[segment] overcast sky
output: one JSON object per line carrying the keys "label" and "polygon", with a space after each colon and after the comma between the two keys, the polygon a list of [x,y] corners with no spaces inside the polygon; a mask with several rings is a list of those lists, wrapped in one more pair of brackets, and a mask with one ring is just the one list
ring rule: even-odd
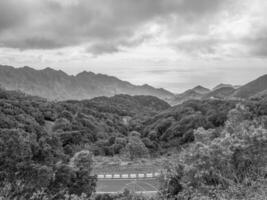
{"label": "overcast sky", "polygon": [[21,67],[26,65],[38,69],[49,67],[57,69],[61,69],[69,74],[76,74],[84,70],[113,75],[136,84],[142,84],[147,83],[157,87],[163,87],[174,92],[180,92],[196,85],[202,85],[208,87],[212,87],[219,83],[243,84],[259,76],[267,73],[267,0],[261,0],[0,0],[0,64],[6,64]]}

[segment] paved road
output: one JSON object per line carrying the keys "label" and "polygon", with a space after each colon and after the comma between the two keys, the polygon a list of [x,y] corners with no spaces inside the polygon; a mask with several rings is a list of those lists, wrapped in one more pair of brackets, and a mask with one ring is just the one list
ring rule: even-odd
{"label": "paved road", "polygon": [[155,193],[158,191],[159,187],[159,182],[157,178],[152,178],[148,179],[103,179],[98,180],[97,184],[96,193],[114,193],[123,192],[126,188],[131,191],[133,191],[139,193]]}

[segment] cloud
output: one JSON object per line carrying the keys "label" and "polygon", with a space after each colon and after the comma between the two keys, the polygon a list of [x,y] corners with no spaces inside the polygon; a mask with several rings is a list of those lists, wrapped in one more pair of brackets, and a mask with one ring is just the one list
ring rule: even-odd
{"label": "cloud", "polygon": [[28,12],[24,13],[25,8],[22,4],[21,9],[16,3],[14,0],[9,0],[11,1],[0,1],[0,33],[15,26],[19,26],[20,24],[24,23],[27,17],[27,13]]}
{"label": "cloud", "polygon": [[124,46],[129,47],[143,42],[143,40],[136,40],[132,39],[141,31],[145,24],[151,23],[157,20],[166,20],[171,16],[176,16],[184,20],[196,21],[207,15],[215,13],[226,0],[129,0],[90,0],[86,1],[82,0],[65,1],[47,0],[9,0],[11,1],[0,1],[0,40],[1,46],[22,49],[49,49],[86,44],[90,44],[92,53],[97,54],[101,54],[107,52],[115,52],[119,50],[119,46]]}
{"label": "cloud", "polygon": [[267,57],[267,25],[266,23],[266,27],[262,27],[249,35],[249,36],[242,38],[242,41],[241,41],[244,45],[244,46],[248,47],[248,54],[252,55],[256,57]]}
{"label": "cloud", "polygon": [[94,55],[108,54],[112,53],[119,52],[119,48],[115,45],[113,44],[103,43],[99,43],[101,44],[96,44],[89,47],[88,47],[87,51],[93,54]]}
{"label": "cloud", "polygon": [[[78,46],[83,46],[86,52],[96,55],[100,55],[121,52],[144,43],[156,42],[159,48],[164,45],[174,49],[179,53],[200,57],[212,56],[216,57],[223,56],[254,56],[265,57],[267,53],[266,44],[266,15],[267,3],[263,0],[238,0],[234,1],[226,0],[96,0],[20,0],[0,1],[0,47],[16,48],[24,50],[39,49],[53,49]],[[157,32],[149,30],[156,25],[159,27]]]}
{"label": "cloud", "polygon": [[253,44],[254,48],[252,48],[250,52],[257,57],[267,57],[267,38],[259,38],[255,41],[254,39]]}
{"label": "cloud", "polygon": [[207,55],[211,55],[216,54],[216,53],[218,50],[218,45],[221,41],[218,40],[210,37],[199,35],[193,35],[195,36],[183,37],[179,39],[179,40],[174,43],[173,42],[173,47],[181,52],[190,53],[195,56]]}

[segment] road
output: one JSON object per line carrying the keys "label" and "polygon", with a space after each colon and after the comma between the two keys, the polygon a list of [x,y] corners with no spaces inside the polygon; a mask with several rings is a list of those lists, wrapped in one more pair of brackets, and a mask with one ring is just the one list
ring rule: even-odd
{"label": "road", "polygon": [[139,193],[155,193],[158,191],[159,187],[159,182],[157,178],[145,178],[143,179],[102,179],[98,180],[97,184],[96,193],[116,193],[123,192],[125,188],[126,189]]}

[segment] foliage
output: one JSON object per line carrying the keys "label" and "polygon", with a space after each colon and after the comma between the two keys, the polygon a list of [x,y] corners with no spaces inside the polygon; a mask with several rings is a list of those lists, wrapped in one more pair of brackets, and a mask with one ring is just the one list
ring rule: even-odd
{"label": "foliage", "polygon": [[235,107],[236,102],[232,101],[214,100],[206,100],[202,101],[198,100],[192,100],[184,103],[180,105],[172,107],[169,109],[155,116],[144,121],[142,129],[143,137],[147,138],[153,143],[159,144],[157,146],[153,145],[152,149],[155,151],[159,151],[160,148],[170,148],[179,146],[194,141],[194,129],[201,127],[206,128],[204,129],[217,128],[223,126],[227,118],[228,111]]}
{"label": "foliage", "polygon": [[138,158],[148,157],[148,150],[140,138],[136,136],[130,136],[129,139],[128,143],[125,148],[126,152],[128,153],[131,160]]}
{"label": "foliage", "polygon": [[[265,179],[261,180],[264,175],[266,167],[267,155],[266,129],[267,125],[266,99],[262,98],[250,100],[236,106],[237,101],[210,100],[200,101],[196,100],[186,102],[180,105],[173,107],[154,97],[119,95],[109,98],[101,97],[90,100],[76,101],[50,102],[42,98],[29,96],[18,92],[0,90],[0,191],[0,198],[9,199],[21,198],[28,199],[33,198],[46,199],[84,199],[83,195],[89,198],[94,192],[96,185],[96,177],[91,175],[93,155],[112,156],[116,154],[128,153],[131,160],[163,153],[174,147],[181,151],[175,168],[169,170],[167,182],[163,181],[163,196],[168,198],[186,196],[193,198],[198,195],[203,196],[232,194],[241,199],[244,190],[256,195],[261,192],[253,192],[250,186],[263,184],[258,189],[264,191]],[[121,198],[140,198],[135,196],[128,196],[124,194]],[[123,120],[127,118],[127,124]]]}
{"label": "foliage", "polygon": [[[164,191],[166,196],[177,196],[178,199],[200,199],[200,196],[206,196],[207,199],[222,196],[227,194],[230,199],[246,199],[248,195],[253,195],[243,191],[247,190],[252,191],[254,187],[254,195],[259,194],[263,188],[267,187],[266,183],[267,151],[267,130],[261,124],[261,117],[251,118],[252,114],[244,105],[239,105],[229,112],[228,119],[223,130],[218,131],[214,130],[206,130],[202,128],[197,129],[194,133],[195,138],[195,142],[181,152],[177,162],[177,166],[170,170],[169,181],[164,185],[169,189]],[[172,181],[178,182],[176,192],[172,192]],[[262,187],[256,188],[255,185],[261,185],[258,183],[263,183]],[[233,196],[229,197],[229,193]]]}
{"label": "foliage", "polygon": [[[86,193],[89,197],[95,188],[96,178],[90,175],[92,167],[92,160],[87,164],[86,173],[84,169],[75,167],[70,164],[71,156],[64,152],[64,146],[62,142],[66,142],[55,132],[53,132],[53,127],[47,126],[47,119],[52,120],[56,120],[55,124],[61,124],[56,126],[56,130],[68,129],[70,124],[70,119],[60,118],[63,116],[57,111],[61,109],[62,105],[58,105],[40,98],[27,96],[16,92],[0,91],[1,96],[0,101],[0,168],[0,187],[7,191],[2,197],[8,199],[22,198],[29,199],[34,192],[43,191],[48,197],[62,195],[67,192],[71,194],[77,194]],[[68,114],[63,112],[65,117],[70,116],[70,111]],[[80,156],[80,162],[84,158]],[[78,161],[74,159],[77,165]],[[76,189],[78,186],[79,190]]]}

